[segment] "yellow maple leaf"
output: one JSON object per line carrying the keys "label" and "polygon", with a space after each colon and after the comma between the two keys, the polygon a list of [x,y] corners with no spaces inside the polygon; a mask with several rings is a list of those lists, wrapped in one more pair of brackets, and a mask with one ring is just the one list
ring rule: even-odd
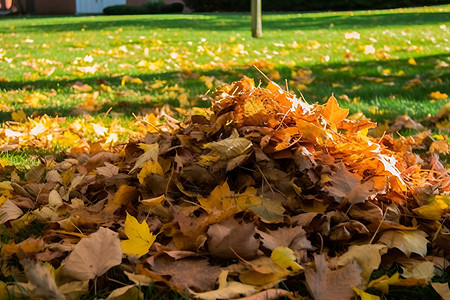
{"label": "yellow maple leaf", "polygon": [[210,76],[203,76],[205,75],[201,76],[200,75],[199,79],[204,82],[206,86],[208,89],[212,89],[213,87],[213,85],[214,77]]}
{"label": "yellow maple leaf", "polygon": [[106,92],[111,93],[113,91],[111,87],[108,85],[104,84],[100,84],[101,89]]}
{"label": "yellow maple leaf", "polygon": [[80,107],[84,110],[91,112],[99,110],[102,106],[103,104],[99,101],[97,99],[99,94],[97,90],[96,92],[87,94],[84,102],[80,103],[79,107]]}
{"label": "yellow maple leaf", "polygon": [[424,205],[413,210],[415,213],[422,217],[433,220],[439,220],[444,213],[450,210],[450,197],[445,195],[436,195],[432,202],[428,204]]}
{"label": "yellow maple leaf", "polygon": [[295,272],[299,271],[303,269],[296,261],[296,257],[292,249],[291,249],[287,247],[279,246],[274,249],[270,257],[277,265],[285,269],[291,268],[290,269]]}
{"label": "yellow maple leaf", "polygon": [[9,165],[9,164],[6,158],[0,158],[0,165],[1,167],[5,167]]}
{"label": "yellow maple leaf", "polygon": [[126,75],[124,77],[123,75],[121,82],[121,86],[124,86],[126,82],[137,84],[143,84],[143,81],[139,78],[134,78],[130,76]]}
{"label": "yellow maple leaf", "polygon": [[142,169],[138,175],[139,182],[143,185],[145,185],[145,178],[152,174],[157,174],[163,176],[164,176],[164,173],[162,168],[158,161],[149,160],[143,165]]}
{"label": "yellow maple leaf", "polygon": [[180,104],[180,106],[185,107],[189,107],[190,105],[189,98],[187,93],[183,93],[181,94],[176,98],[179,100]]}
{"label": "yellow maple leaf", "polygon": [[146,254],[152,245],[156,238],[156,236],[151,233],[147,223],[144,221],[140,224],[137,219],[127,213],[127,216],[125,222],[125,227],[124,229],[125,233],[129,239],[121,241],[122,249],[124,253],[132,255],[136,255],[140,257]]}
{"label": "yellow maple leaf", "polygon": [[411,57],[408,61],[409,64],[412,65],[417,65],[417,63],[413,57]]}
{"label": "yellow maple leaf", "polygon": [[24,111],[22,110],[18,110],[20,111],[12,112],[11,115],[12,119],[17,122],[25,122],[27,119],[27,117]]}
{"label": "yellow maple leaf", "polygon": [[223,184],[219,185],[212,191],[208,197],[204,197],[200,196],[197,197],[199,202],[204,209],[210,214],[214,208],[221,210],[227,210],[236,207],[236,202],[234,193],[230,189],[228,183],[225,181]]}
{"label": "yellow maple leaf", "polygon": [[384,76],[388,76],[391,75],[391,69],[384,69],[383,68],[382,73]]}
{"label": "yellow maple leaf", "polygon": [[38,92],[36,92],[31,95],[27,96],[23,99],[26,105],[35,108],[39,107],[41,105],[40,102],[45,100],[49,97]]}
{"label": "yellow maple leaf", "polygon": [[337,125],[338,124],[346,118],[349,112],[349,109],[344,109],[340,108],[336,99],[333,94],[332,96],[330,96],[324,108],[321,113],[323,117],[333,125]]}

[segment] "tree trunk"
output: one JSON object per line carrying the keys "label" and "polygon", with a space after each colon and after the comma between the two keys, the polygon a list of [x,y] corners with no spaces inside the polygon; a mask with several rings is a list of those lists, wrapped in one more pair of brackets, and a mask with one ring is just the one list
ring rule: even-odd
{"label": "tree trunk", "polygon": [[262,9],[261,0],[251,0],[251,8],[252,36],[253,37],[257,38],[262,37],[262,20],[261,22]]}

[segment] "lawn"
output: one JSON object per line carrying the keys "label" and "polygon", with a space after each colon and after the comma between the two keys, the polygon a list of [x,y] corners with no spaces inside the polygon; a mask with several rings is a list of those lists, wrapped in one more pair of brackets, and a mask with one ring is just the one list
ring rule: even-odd
{"label": "lawn", "polygon": [[[251,38],[249,14],[205,14],[114,16],[27,17],[0,17],[0,209],[10,205],[7,213],[0,212],[1,260],[0,294],[17,282],[26,282],[22,269],[45,273],[39,264],[24,262],[24,255],[60,266],[63,259],[72,275],[80,270],[78,281],[70,281],[57,271],[57,290],[36,279],[48,293],[71,288],[73,293],[89,292],[85,299],[104,298],[115,289],[129,284],[122,297],[141,297],[141,279],[151,286],[143,289],[146,299],[183,297],[164,287],[183,293],[191,287],[190,295],[215,288],[216,278],[228,293],[250,295],[257,292],[251,283],[240,286],[245,292],[230,291],[233,284],[266,281],[270,286],[292,291],[288,296],[322,294],[321,276],[345,298],[360,281],[358,264],[348,264],[336,271],[319,262],[324,253],[341,258],[349,246],[348,236],[379,258],[389,250],[386,269],[352,251],[366,268],[364,280],[373,283],[366,291],[385,298],[384,288],[392,287],[390,299],[405,297],[438,299],[437,288],[417,279],[422,268],[427,268],[427,282],[448,282],[444,249],[448,249],[449,175],[435,154],[428,163],[425,153],[435,148],[448,163],[448,106],[450,90],[450,5],[373,11],[263,14],[263,39]],[[271,125],[275,135],[267,134],[268,126],[238,113],[239,105],[218,104],[214,113],[202,110],[211,105],[215,89],[245,77],[255,78],[256,86],[266,87],[269,79],[305,100],[312,113],[298,116],[275,105],[264,107],[277,118],[284,114],[279,126]],[[95,235],[112,243],[110,257],[96,258],[81,245]],[[244,252],[241,256],[213,239],[223,233],[221,226],[249,234],[244,245],[233,234],[225,237]],[[85,265],[68,252],[109,265],[102,272],[80,271]],[[410,128],[391,130],[397,141],[384,134],[401,114]],[[293,238],[284,249],[270,246],[285,233]],[[246,124],[250,132],[237,137],[231,127]],[[368,132],[380,139],[366,137],[370,123],[365,118],[378,122],[378,130]],[[399,272],[415,272],[410,279],[394,279]],[[426,257],[437,265],[442,257],[443,268],[438,275]],[[272,104],[280,89],[261,92],[269,97]],[[432,131],[407,140],[397,134],[413,135],[428,129]],[[299,250],[294,254],[287,246],[296,239]],[[187,126],[177,123],[199,113]],[[411,269],[394,263],[401,257]],[[137,243],[144,243],[144,252],[133,249]],[[382,232],[386,233],[382,249],[378,241]],[[332,94],[338,99],[340,108],[329,99]],[[201,252],[206,245],[217,253]],[[255,88],[244,79],[245,90]],[[320,216],[304,220],[307,213]],[[275,265],[276,255],[285,262]],[[348,113],[352,120],[342,125]],[[348,189],[343,176],[353,185]],[[262,261],[245,261],[257,256]],[[133,230],[141,234],[131,239]],[[311,268],[313,253],[316,269]],[[236,120],[228,114],[233,109]]]}
{"label": "lawn", "polygon": [[[175,106],[209,106],[198,100],[199,96],[214,88],[239,79],[244,75],[258,79],[263,77],[251,66],[256,65],[270,78],[284,86],[286,80],[291,91],[300,90],[307,101],[323,103],[333,92],[342,105],[351,109],[351,113],[362,112],[367,116],[376,120],[391,119],[400,114],[407,114],[414,118],[421,118],[436,113],[446,100],[436,100],[428,95],[433,92],[449,93],[448,55],[449,51],[450,6],[379,11],[288,14],[267,14],[263,16],[264,37],[256,40],[250,37],[249,16],[241,14],[212,14],[125,16],[101,16],[6,18],[0,19],[0,85],[2,110],[0,121],[11,120],[11,112],[23,110],[27,116],[47,114],[53,116],[74,117],[74,110],[97,90],[96,107],[88,112],[93,116],[103,116],[111,107],[110,114],[128,121],[133,112],[137,114],[145,109],[168,103]],[[91,86],[91,91],[73,89],[75,81]],[[122,81],[125,75],[140,79],[132,83]]]}

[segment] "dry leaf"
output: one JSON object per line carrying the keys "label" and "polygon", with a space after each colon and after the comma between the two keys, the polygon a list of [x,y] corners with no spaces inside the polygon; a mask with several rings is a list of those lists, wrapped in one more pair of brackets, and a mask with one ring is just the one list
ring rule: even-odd
{"label": "dry leaf", "polygon": [[257,288],[251,285],[242,284],[242,283],[234,281],[227,281],[227,277],[228,273],[227,271],[222,271],[219,276],[218,281],[219,279],[219,286],[217,290],[207,291],[209,292],[198,293],[191,291],[190,292],[195,298],[200,299],[208,300],[225,299],[230,299],[238,297],[253,295],[257,292]]}
{"label": "dry leaf", "polygon": [[289,247],[294,250],[308,249],[312,249],[311,243],[306,237],[306,233],[301,226],[297,226],[292,228],[282,227],[274,231],[269,231],[265,232],[257,230],[257,233],[261,236],[261,240],[263,245],[266,249],[273,250],[279,246]]}
{"label": "dry leaf", "polygon": [[63,262],[63,269],[65,273],[78,280],[88,280],[102,275],[114,266],[119,265],[122,261],[122,251],[117,233],[109,229],[101,227],[98,231],[92,234],[87,238],[83,238],[75,247],[73,251],[69,255]]}
{"label": "dry leaf", "polygon": [[[0,245],[1,271],[5,278],[23,278],[15,257],[24,256],[48,261],[54,266],[60,265],[63,257],[64,284],[59,289],[67,298],[78,299],[88,295],[90,279],[100,276],[97,287],[104,287],[103,277],[115,275],[108,268],[121,264],[124,252],[129,254],[121,267],[137,273],[125,273],[134,284],[112,291],[110,299],[141,298],[139,286],[151,286],[156,282],[176,291],[203,298],[226,298],[248,296],[252,299],[275,298],[277,285],[295,286],[301,278],[295,275],[305,266],[306,283],[313,297],[320,299],[349,299],[354,291],[365,300],[374,296],[354,287],[365,281],[380,264],[380,256],[388,248],[398,248],[409,256],[416,252],[425,256],[427,248],[426,234],[416,229],[426,227],[432,241],[430,252],[439,254],[449,249],[449,239],[446,233],[450,202],[446,194],[450,188],[450,177],[438,153],[448,152],[447,136],[424,134],[398,139],[382,133],[389,128],[383,127],[378,139],[368,136],[366,131],[376,125],[359,114],[353,122],[332,95],[325,105],[309,104],[272,82],[265,88],[255,85],[252,79],[244,78],[216,90],[211,109],[188,108],[174,109],[167,105],[141,110],[136,122],[128,129],[117,117],[130,100],[110,101],[110,96],[140,98],[141,88],[153,91],[142,99],[147,104],[176,99],[187,105],[190,100],[186,90],[170,81],[159,81],[140,87],[136,91],[123,87],[118,92],[103,79],[97,81],[97,91],[72,95],[80,104],[77,112],[96,111],[117,101],[107,113],[113,118],[108,126],[89,115],[78,117],[72,122],[60,117],[14,114],[15,122],[5,122],[0,130],[0,149],[38,148],[45,152],[59,145],[69,151],[40,158],[41,164],[33,168],[24,176],[8,158],[0,158],[0,173],[10,181],[0,182],[0,218],[9,243]],[[429,280],[435,270],[431,262],[420,262],[396,258],[409,278],[401,279],[397,275],[370,282],[371,286],[387,291],[390,285],[418,286]],[[48,101],[53,102],[58,92],[50,91],[44,95],[27,89],[16,95],[5,92],[6,97],[19,97],[27,108],[36,108]],[[383,65],[378,71],[384,76],[360,78],[375,84],[393,85],[393,76],[404,76],[404,71],[396,72]],[[292,75],[294,87],[307,87],[314,79],[312,70],[295,68]],[[428,125],[445,130],[449,108],[447,104],[435,115],[425,119]],[[156,62],[142,61],[134,65],[123,63],[122,67],[144,71],[162,69],[166,63],[161,59]],[[336,254],[337,270],[328,268],[323,256],[315,256],[315,270],[311,260],[312,255],[330,250]],[[388,47],[375,49],[374,45],[354,45],[379,59],[387,59]],[[49,224],[38,239],[29,238],[17,245],[13,242],[29,230]],[[111,51],[110,58],[137,54],[141,48],[123,45]],[[77,72],[94,71],[101,65],[88,65],[94,58],[88,55],[70,70]],[[420,125],[406,116],[400,116],[392,127],[421,129]],[[169,67],[186,65],[184,52],[173,49]],[[209,86],[220,81],[187,71],[179,79],[202,79]],[[10,203],[30,212],[20,218],[21,213],[1,215]],[[279,76],[273,63],[258,60],[256,64],[274,76]],[[56,292],[42,275],[37,282],[44,293]],[[163,42],[154,40],[143,49],[146,57],[153,48],[160,48]],[[381,236],[379,244],[359,246],[373,235]],[[17,282],[27,298],[31,292],[33,284]],[[409,81],[407,88],[429,84],[417,78]],[[123,76],[123,83],[143,84],[141,79]],[[209,54],[216,51],[204,42],[197,49]],[[237,55],[245,55],[246,45],[240,44],[233,49]],[[351,69],[350,65],[337,70],[331,64],[326,72],[345,72]],[[306,48],[329,47],[311,40]],[[57,67],[43,67],[39,75],[49,74]],[[141,223],[125,214],[126,210],[145,221]],[[415,150],[433,151],[429,159]],[[292,47],[277,42],[275,46],[287,51]],[[0,104],[11,113],[10,100]],[[187,116],[186,122],[176,121],[175,116]],[[4,288],[0,281],[0,295],[13,285]],[[161,232],[157,244],[153,232]],[[353,245],[340,257],[340,251],[348,246]],[[122,244],[116,234],[107,227],[121,234]],[[356,33],[348,33],[350,39],[356,39]],[[72,282],[70,276],[85,280]],[[102,54],[101,49],[94,49],[94,54]],[[373,114],[385,113],[374,108]],[[355,84],[353,92],[363,87]],[[290,298],[292,293],[279,291]]]}
{"label": "dry leaf", "polygon": [[142,144],[140,145],[145,151],[142,155],[138,157],[133,168],[131,169],[129,173],[133,173],[136,169],[142,168],[146,162],[150,160],[153,161],[157,161],[159,153],[159,145],[158,143],[154,143],[152,144]]}
{"label": "dry leaf", "polygon": [[[1,204],[0,202],[0,224],[4,224],[8,221],[17,219],[19,217],[23,214],[23,211],[18,207],[11,201],[9,199]],[[0,199],[1,201],[1,196]]]}
{"label": "dry leaf", "polygon": [[437,152],[437,153],[446,155],[450,154],[450,144],[447,140],[443,140],[441,141],[436,141],[431,144],[429,150],[430,153]]}
{"label": "dry leaf", "polygon": [[328,267],[324,255],[320,255],[314,254],[315,270],[309,268],[305,269],[306,282],[308,290],[316,300],[327,300],[331,299],[340,300],[349,300],[353,295],[353,288],[357,286],[362,282],[362,278],[360,274],[362,270],[358,263],[353,262],[337,270],[332,271]]}
{"label": "dry leaf", "polygon": [[[208,236],[208,251],[214,256],[227,259],[232,258],[236,258],[236,255],[245,259],[250,259],[256,256],[256,253],[259,246],[259,241],[254,236],[256,232],[254,223],[249,223],[239,222],[233,218],[231,218],[217,224],[211,225],[207,232]],[[235,233],[239,232],[239,234]]]}
{"label": "dry leaf", "polygon": [[441,296],[443,300],[450,300],[450,289],[448,283],[442,283],[432,282],[431,285],[437,293]]}
{"label": "dry leaf", "polygon": [[424,126],[417,122],[413,120],[407,115],[401,115],[396,118],[393,125],[391,125],[387,131],[387,133],[390,133],[399,131],[404,128],[409,129],[417,130],[420,131],[424,130]]}
{"label": "dry leaf", "polygon": [[291,249],[287,247],[276,247],[272,252],[272,253],[270,257],[277,265],[285,269],[294,270],[292,271],[297,272],[303,269],[296,261],[296,257],[292,249]]}
{"label": "dry leaf", "polygon": [[92,87],[79,81],[76,81],[72,86],[72,88],[78,91],[83,92],[90,92],[92,89]]}
{"label": "dry leaf", "polygon": [[72,300],[79,299],[84,295],[86,295],[89,291],[89,281],[87,280],[85,281],[72,281],[59,286],[59,289],[67,299]]}
{"label": "dry leaf", "polygon": [[366,201],[368,197],[377,194],[374,190],[374,182],[371,180],[362,183],[362,179],[359,175],[355,174],[349,172],[343,163],[340,163],[335,173],[331,177],[331,181],[330,179],[331,186],[323,188],[339,203],[344,200],[348,200],[352,204],[362,203]]}
{"label": "dry leaf", "polygon": [[32,291],[32,295],[36,296],[51,300],[66,300],[65,296],[59,291],[57,286],[55,282],[55,278],[50,274],[49,269],[40,262],[34,261],[27,259],[20,260],[28,279],[35,287]]}
{"label": "dry leaf", "polygon": [[58,171],[56,170],[51,170],[47,172],[46,177],[46,181],[49,182],[61,183],[62,185],[62,178]]}
{"label": "dry leaf", "polygon": [[241,300],[272,300],[279,299],[282,297],[294,298],[294,294],[293,293],[283,289],[278,289],[274,288],[276,289],[268,289],[250,296],[239,298]]}
{"label": "dry leaf", "polygon": [[160,165],[158,161],[154,161],[150,160],[146,162],[145,162],[140,172],[137,177],[138,177],[139,181],[142,185],[146,185],[146,179],[152,175],[157,175],[164,176],[164,172],[161,165]]}
{"label": "dry leaf", "polygon": [[220,267],[210,265],[206,259],[196,258],[188,258],[177,260],[165,255],[163,255],[156,257],[152,257],[147,260],[151,267],[151,269],[160,275],[170,275],[170,282],[177,286],[179,290],[193,289],[196,291],[205,291],[213,289],[220,272]]}
{"label": "dry leaf", "polygon": [[107,162],[105,162],[105,165],[97,168],[97,174],[100,175],[104,176],[106,178],[110,178],[118,174],[119,172],[119,167]]}
{"label": "dry leaf", "polygon": [[434,275],[435,267],[433,262],[427,261],[421,261],[410,259],[406,260],[402,260],[398,263],[400,263],[403,271],[402,276],[406,278],[414,278],[423,279],[427,282],[431,282],[431,280]]}
{"label": "dry leaf", "polygon": [[344,266],[354,261],[358,262],[362,270],[361,276],[366,280],[370,278],[372,271],[378,268],[381,262],[381,255],[385,253],[387,249],[386,245],[372,244],[367,245],[356,245],[350,246],[349,250],[337,259],[337,264],[340,266]]}
{"label": "dry leaf", "polygon": [[441,93],[440,91],[434,91],[436,92],[431,92],[429,95],[430,98],[437,100],[447,99],[448,97],[449,96],[445,93]]}
{"label": "dry leaf", "polygon": [[362,290],[359,289],[355,287],[353,289],[357,295],[362,299],[360,300],[380,300],[380,297],[378,296],[367,293]]}
{"label": "dry leaf", "polygon": [[379,242],[384,244],[390,248],[396,248],[402,251],[408,258],[412,253],[416,253],[425,258],[427,251],[427,244],[430,242],[425,238],[428,236],[425,232],[418,230],[411,231],[393,230],[384,231],[378,241]]}
{"label": "dry leaf", "polygon": [[154,280],[150,277],[145,275],[130,273],[126,271],[124,271],[125,275],[127,275],[128,279],[134,283],[138,286],[149,286],[153,284],[154,284]]}
{"label": "dry leaf", "polygon": [[396,273],[390,277],[389,278],[386,274],[382,276],[377,279],[371,281],[368,285],[369,288],[373,287],[380,290],[385,294],[388,294],[390,285],[407,286],[412,286],[425,285],[425,280],[423,279],[411,278],[404,279],[400,278],[400,276],[398,272]]}
{"label": "dry leaf", "polygon": [[14,240],[9,240],[8,244],[3,244],[1,249],[0,256],[4,257],[19,253],[24,254],[28,257],[30,257],[35,254],[41,251],[44,247],[44,242],[42,238],[37,239],[31,237],[17,244],[15,244]]}
{"label": "dry leaf", "polygon": [[106,300],[119,300],[138,299],[143,299],[144,295],[142,291],[137,286],[133,284],[134,285],[129,285],[116,289],[110,293]]}
{"label": "dry leaf", "polygon": [[280,223],[283,219],[283,214],[285,210],[281,202],[278,198],[273,197],[257,196],[255,199],[253,196],[253,201],[244,206],[252,211],[256,214],[256,215],[260,217],[263,222],[268,223]]}
{"label": "dry leaf", "polygon": [[211,150],[211,151],[201,156],[198,162],[199,166],[208,166],[220,160],[227,161],[237,157],[241,155],[246,154],[252,149],[252,143],[248,139],[239,137],[232,137],[216,142],[209,143],[204,145],[204,147]]}
{"label": "dry leaf", "polygon": [[330,96],[324,108],[321,112],[322,116],[329,122],[333,125],[335,126],[344,120],[347,116],[349,112],[349,109],[344,109],[340,108],[336,99],[333,95],[331,96]]}
{"label": "dry leaf", "polygon": [[125,222],[125,227],[124,231],[128,238],[128,240],[121,241],[122,251],[127,254],[136,255],[140,257],[146,254],[157,237],[151,233],[148,225],[146,221],[139,223],[137,219],[127,213],[127,216]]}
{"label": "dry leaf", "polygon": [[225,182],[215,188],[210,194],[207,198],[205,198],[199,195],[197,198],[201,206],[210,214],[214,209],[223,210],[233,210],[233,208],[237,208],[236,201],[233,191],[232,193],[226,180]]}
{"label": "dry leaf", "polygon": [[108,202],[104,209],[106,213],[113,213],[122,206],[125,206],[135,200],[137,200],[140,194],[139,190],[134,187],[126,185],[121,185],[118,190],[114,196],[114,198]]}
{"label": "dry leaf", "polygon": [[413,209],[413,212],[422,217],[433,220],[439,220],[446,211],[447,213],[450,209],[450,197],[445,195],[436,195],[431,201],[431,202],[425,205],[423,205],[417,208]]}

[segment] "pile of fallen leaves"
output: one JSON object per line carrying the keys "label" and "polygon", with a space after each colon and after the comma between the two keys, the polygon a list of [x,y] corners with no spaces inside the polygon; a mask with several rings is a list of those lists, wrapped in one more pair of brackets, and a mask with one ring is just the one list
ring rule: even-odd
{"label": "pile of fallen leaves", "polygon": [[[447,283],[436,282],[448,266],[450,247],[450,173],[439,160],[438,150],[448,145],[447,141],[428,142],[425,134],[395,139],[389,133],[375,139],[366,134],[377,125],[367,120],[347,120],[348,110],[340,108],[332,95],[325,105],[309,104],[270,81],[266,88],[256,87],[252,79],[244,78],[216,91],[213,106],[202,115],[194,115],[180,122],[163,113],[140,121],[149,128],[146,136],[139,141],[113,146],[108,151],[97,145],[84,145],[61,161],[48,156],[21,178],[12,166],[0,165],[0,171],[10,175],[11,180],[0,182],[1,270],[0,299],[31,295],[35,299],[77,299],[103,291],[107,299],[141,299],[146,286],[164,286],[188,296],[203,299],[223,299],[245,297],[252,299],[299,298],[307,293],[314,299],[349,299],[357,294],[364,299],[388,293],[391,286],[420,286],[431,284],[436,294],[448,299],[450,291]],[[373,279],[372,272],[380,268],[390,269],[395,263],[400,272]]]}

